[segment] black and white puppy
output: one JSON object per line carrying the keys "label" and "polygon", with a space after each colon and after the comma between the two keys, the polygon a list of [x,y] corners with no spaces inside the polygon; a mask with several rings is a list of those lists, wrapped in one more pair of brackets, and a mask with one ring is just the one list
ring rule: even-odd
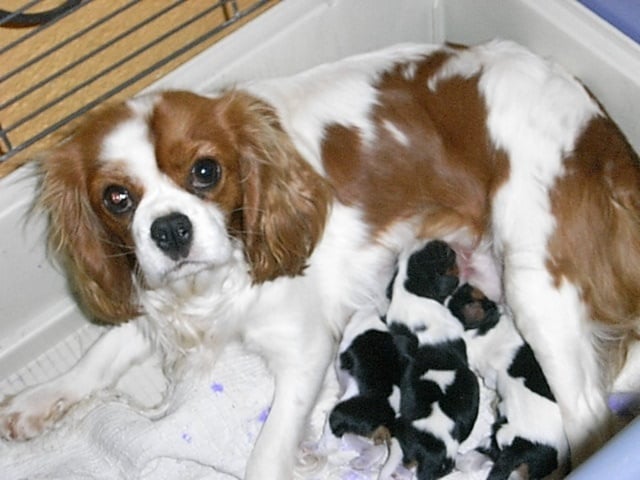
{"label": "black and white puppy", "polygon": [[442,477],[452,470],[459,445],[469,436],[477,417],[479,401],[479,385],[475,375],[468,367],[463,327],[441,303],[454,291],[458,283],[455,253],[443,242],[433,240],[415,252],[408,252],[400,256],[398,271],[390,290],[392,297],[387,316],[389,327],[402,354],[403,370],[400,386],[400,416],[396,424],[396,436],[401,446],[405,465],[416,465],[417,477],[421,480]]}
{"label": "black and white puppy", "polygon": [[330,414],[329,425],[332,433],[338,437],[350,433],[368,437],[379,443],[387,440],[391,449],[389,459],[381,474],[382,479],[401,464],[415,468],[419,480],[442,477],[452,470],[459,444],[468,437],[477,416],[479,389],[476,377],[468,368],[462,326],[442,304],[458,285],[455,253],[444,242],[433,241],[400,257],[396,275],[388,289],[390,304],[387,315],[388,326],[374,313],[363,311],[357,313],[347,326],[340,348],[338,375],[345,394]]}
{"label": "black and white puppy", "polygon": [[515,472],[521,476],[515,478],[541,479],[553,475],[564,476],[568,463],[568,446],[559,409],[542,370],[532,350],[519,334],[508,311],[499,307],[480,291],[467,283],[458,288],[448,302],[448,306],[464,327],[470,365],[483,379],[486,386],[496,391],[499,398],[498,413],[489,445],[480,449],[495,461],[487,480],[507,480]]}
{"label": "black and white puppy", "polygon": [[338,380],[344,392],[339,403],[334,407],[329,417],[329,426],[335,436],[340,437],[346,433],[350,433],[371,438],[376,444],[389,441],[394,432],[399,400],[399,388],[402,371],[399,354],[393,339],[382,319],[373,312],[369,313],[364,311],[356,313],[346,328],[341,344],[338,362]]}

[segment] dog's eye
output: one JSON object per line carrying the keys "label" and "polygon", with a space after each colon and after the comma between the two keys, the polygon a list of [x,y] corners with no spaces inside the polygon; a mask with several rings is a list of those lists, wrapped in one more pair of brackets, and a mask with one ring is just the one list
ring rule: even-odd
{"label": "dog's eye", "polygon": [[134,202],[132,197],[128,189],[119,185],[111,185],[104,190],[103,199],[106,208],[111,212],[115,214],[123,214],[128,212],[133,208]]}
{"label": "dog's eye", "polygon": [[190,176],[190,185],[196,190],[206,190],[215,186],[221,178],[221,167],[215,158],[208,156],[197,158],[191,169]]}

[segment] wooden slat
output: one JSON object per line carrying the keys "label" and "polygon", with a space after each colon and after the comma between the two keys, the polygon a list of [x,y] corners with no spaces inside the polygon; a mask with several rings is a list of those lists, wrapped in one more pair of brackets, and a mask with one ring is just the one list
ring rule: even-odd
{"label": "wooden slat", "polygon": [[[13,42],[28,34],[30,29],[0,29],[0,121],[14,148],[28,141],[50,126],[60,123],[87,104],[112,92],[115,87],[127,82],[131,83],[114,96],[119,99],[129,97],[155,81],[277,2],[270,0],[254,13],[178,56],[143,78],[129,80],[149,70],[171,53],[188,47],[190,43],[227,23],[232,19],[234,12],[231,4],[216,0],[162,1],[92,0],[54,25],[40,30],[25,41],[8,49]],[[0,165],[0,178],[30,159],[35,152],[51,146],[53,136],[49,135],[32,146],[14,155]],[[9,10],[24,5],[28,0],[0,2],[1,9]],[[257,4],[260,0],[238,0],[236,4],[241,12]],[[47,1],[37,5],[37,10],[58,6],[62,1]],[[82,35],[82,30],[105,18],[109,19]],[[3,78],[18,68],[22,70],[8,78]],[[80,36],[65,44],[66,38]],[[26,68],[20,67],[33,62]]]}

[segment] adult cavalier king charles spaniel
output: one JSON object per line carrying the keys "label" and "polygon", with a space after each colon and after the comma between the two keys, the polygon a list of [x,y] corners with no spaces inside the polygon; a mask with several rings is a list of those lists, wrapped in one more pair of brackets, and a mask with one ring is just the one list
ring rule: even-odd
{"label": "adult cavalier king charles spaniel", "polygon": [[0,433],[14,440],[30,439],[55,422],[73,403],[112,383],[132,365],[158,347],[172,366],[193,348],[218,349],[234,338],[264,357],[276,380],[273,406],[246,467],[246,479],[289,479],[298,445],[344,326],[355,310],[374,307],[383,312],[386,305],[385,286],[391,278],[398,252],[428,238],[449,241],[463,261],[461,281],[475,275],[474,283],[496,301],[503,297],[513,311],[517,326],[538,357],[561,410],[575,466],[608,437],[610,425],[605,395],[638,335],[640,302],[640,163],[628,142],[590,93],[564,70],[511,42],[497,41],[475,47],[400,45],[322,66],[291,77],[256,82],[204,96],[183,91],[167,91],[113,105],[96,112],[44,160],[41,202],[50,214],[50,241],[61,255],[81,303],[91,317],[118,325],[105,334],[67,374],[5,400],[0,410]]}

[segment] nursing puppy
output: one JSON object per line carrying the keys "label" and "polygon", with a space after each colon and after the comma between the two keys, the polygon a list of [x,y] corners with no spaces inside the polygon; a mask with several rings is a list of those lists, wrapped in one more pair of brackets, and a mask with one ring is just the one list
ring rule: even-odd
{"label": "nursing puppy", "polygon": [[515,472],[526,472],[522,478],[535,479],[547,478],[554,473],[559,479],[568,472],[568,447],[559,408],[533,352],[528,344],[519,335],[508,312],[500,310],[496,304],[487,298],[477,289],[465,283],[450,298],[448,306],[464,327],[470,366],[481,376],[485,385],[496,391],[499,401],[497,411],[498,417],[494,425],[490,444],[480,450],[487,454],[495,461],[487,480],[507,480]]}
{"label": "nursing puppy", "polygon": [[393,284],[391,301],[387,315],[389,326],[403,355],[403,373],[400,385],[400,415],[397,421],[395,434],[403,451],[405,465],[416,464],[417,478],[424,480],[444,476],[452,470],[459,445],[469,436],[477,418],[479,402],[479,385],[475,375],[468,366],[462,327],[441,302],[452,293],[458,284],[455,253],[444,242],[434,241],[415,251],[401,255],[398,271]]}
{"label": "nursing puppy", "polygon": [[[393,451],[396,441],[402,450],[402,460],[405,466],[415,466],[419,479],[439,478],[451,471],[459,444],[467,437],[474,423],[478,408],[478,383],[467,367],[465,345],[461,338],[462,328],[441,303],[458,285],[455,253],[444,242],[434,241],[400,258],[398,272],[389,288],[390,306],[387,315],[389,328],[376,316],[363,311],[355,315],[345,330],[339,358],[339,371],[345,393],[330,415],[329,424],[333,433],[338,436],[349,433],[370,437],[378,442],[387,441]],[[385,465],[384,472],[393,471],[398,465]]]}
{"label": "nursing puppy", "polygon": [[20,441],[40,434],[80,399],[112,384],[135,363],[158,347],[169,366],[193,350],[217,351],[233,339],[264,358],[275,378],[274,404],[247,464],[247,479],[289,479],[305,425],[347,320],[360,308],[382,309],[386,279],[391,279],[394,257],[418,239],[444,238],[471,258],[479,252],[500,266],[506,298],[521,332],[539,359],[561,411],[574,460],[581,461],[608,437],[608,411],[604,396],[612,377],[625,362],[627,348],[637,337],[640,314],[640,163],[624,136],[582,84],[558,66],[511,42],[497,41],[477,46],[400,45],[322,66],[294,76],[250,83],[204,95],[176,91],[157,93],[113,105],[85,118],[75,132],[43,161],[41,204],[49,214],[51,246],[59,255],[87,315],[118,326],[105,335],[68,374],[4,400],[0,412],[0,435]]}

